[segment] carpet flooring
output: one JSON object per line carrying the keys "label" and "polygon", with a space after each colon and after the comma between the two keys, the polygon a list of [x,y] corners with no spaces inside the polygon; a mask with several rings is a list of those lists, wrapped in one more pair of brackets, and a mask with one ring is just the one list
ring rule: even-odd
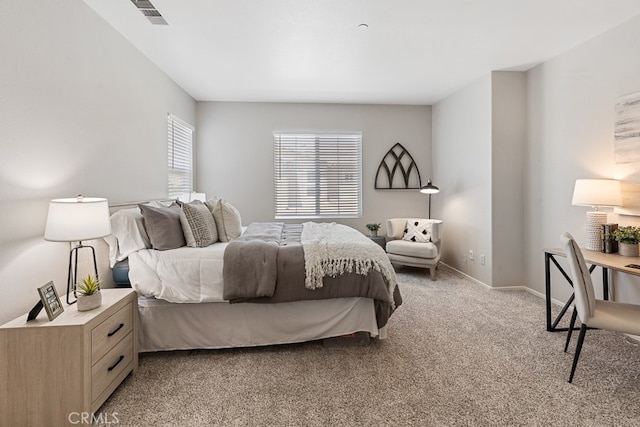
{"label": "carpet flooring", "polygon": [[138,374],[127,378],[101,409],[104,422],[97,425],[113,425],[114,415],[120,426],[483,426],[640,426],[640,345],[625,336],[605,331],[588,331],[573,385],[567,382],[577,335],[573,338],[569,353],[562,353],[565,333],[546,333],[544,300],[523,291],[491,291],[442,268],[437,281],[430,281],[424,270],[406,268],[397,270],[404,303],[389,320],[389,337],[364,346],[323,346],[321,342],[255,348],[172,352],[141,355]]}

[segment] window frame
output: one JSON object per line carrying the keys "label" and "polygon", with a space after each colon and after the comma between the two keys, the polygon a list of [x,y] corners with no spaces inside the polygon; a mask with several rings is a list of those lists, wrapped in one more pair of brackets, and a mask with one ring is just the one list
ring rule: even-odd
{"label": "window frame", "polygon": [[[315,132],[295,131],[274,131],[274,219],[317,219],[362,218],[362,131]],[[300,151],[307,151],[307,155],[300,159],[289,154],[282,154],[284,149],[294,150],[296,144],[313,144],[313,148],[307,147]],[[337,171],[326,170],[327,159],[333,160],[337,157],[338,162]],[[282,167],[282,162],[286,160],[293,161],[295,165],[291,168]],[[348,183],[349,179],[341,175],[355,175],[355,183]],[[300,206],[288,211],[282,207],[286,204]],[[337,201],[330,202],[330,195],[337,193]],[[344,151],[340,154],[340,144],[344,144]],[[293,198],[287,195],[292,191],[296,192]],[[283,173],[289,176],[289,181],[282,177]],[[305,187],[308,194],[302,196]],[[347,202],[341,207],[341,199]],[[331,153],[331,149],[339,151]],[[324,150],[322,144],[326,145]]]}
{"label": "window frame", "polygon": [[[167,116],[168,124],[168,160],[167,183],[167,193],[169,198],[176,198],[185,193],[190,193],[193,191],[194,163],[194,126],[172,114],[170,112]],[[188,134],[188,138],[183,137]]]}

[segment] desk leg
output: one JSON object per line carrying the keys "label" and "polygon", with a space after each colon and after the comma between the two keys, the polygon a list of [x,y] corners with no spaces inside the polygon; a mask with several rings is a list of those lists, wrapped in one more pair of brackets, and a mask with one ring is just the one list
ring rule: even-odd
{"label": "desk leg", "polygon": [[602,267],[603,279],[603,299],[605,300],[609,300],[609,279],[608,281],[609,276],[608,272],[608,268]]}
{"label": "desk leg", "polygon": [[551,309],[551,283],[550,264],[550,260],[551,254],[545,251],[545,284],[546,306],[546,331],[552,331],[551,320],[552,316]]}
{"label": "desk leg", "polygon": [[[552,322],[551,303],[551,284],[550,261],[552,261],[558,270],[563,276],[569,285],[573,288],[573,283],[571,279],[553,256],[552,254],[545,252],[545,281],[546,311],[547,331],[553,332],[562,331],[566,331],[569,329],[564,327],[558,328],[557,326],[575,299],[575,293],[573,293],[564,305],[557,317]],[[608,298],[608,275],[605,271],[603,274],[603,285],[605,294]],[[593,264],[589,268],[589,272],[591,275],[597,265]],[[603,267],[603,272],[607,269]]]}

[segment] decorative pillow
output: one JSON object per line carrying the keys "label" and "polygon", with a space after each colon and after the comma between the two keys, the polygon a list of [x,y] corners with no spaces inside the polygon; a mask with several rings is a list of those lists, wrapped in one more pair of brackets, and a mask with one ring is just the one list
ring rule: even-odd
{"label": "decorative pillow", "polygon": [[404,231],[403,240],[411,241],[415,242],[426,243],[431,240],[431,231],[432,223],[430,220],[420,219],[408,219],[406,227]]}
{"label": "decorative pillow", "polygon": [[103,238],[109,245],[109,250],[110,266],[113,267],[117,262],[127,258],[130,254],[142,249],[146,249],[151,248],[151,244],[144,226],[144,220],[138,208],[131,208],[118,210],[110,216],[112,234]]}
{"label": "decorative pillow", "polygon": [[173,204],[168,207],[155,207],[141,204],[139,207],[144,219],[146,229],[153,249],[162,250],[167,250],[182,247],[186,244],[180,220],[180,215],[181,209],[178,205]]}
{"label": "decorative pillow", "polygon": [[181,204],[180,220],[187,246],[192,247],[205,247],[215,243],[218,239],[218,235],[214,218],[210,210],[200,201],[195,201]]}
{"label": "decorative pillow", "polygon": [[215,198],[205,202],[205,204],[211,212],[214,218],[218,234],[218,237],[221,242],[228,242],[240,236],[242,232],[242,224],[239,211],[229,203],[222,199]]}

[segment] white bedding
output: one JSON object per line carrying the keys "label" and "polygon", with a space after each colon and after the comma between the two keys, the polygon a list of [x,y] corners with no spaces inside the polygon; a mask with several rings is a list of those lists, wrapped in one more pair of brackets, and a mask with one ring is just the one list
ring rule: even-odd
{"label": "white bedding", "polygon": [[185,247],[163,251],[148,249],[140,250],[129,255],[129,276],[132,287],[141,295],[150,296],[174,303],[187,303],[218,302],[223,301],[223,257],[227,242],[219,242],[204,248],[193,248]]}

